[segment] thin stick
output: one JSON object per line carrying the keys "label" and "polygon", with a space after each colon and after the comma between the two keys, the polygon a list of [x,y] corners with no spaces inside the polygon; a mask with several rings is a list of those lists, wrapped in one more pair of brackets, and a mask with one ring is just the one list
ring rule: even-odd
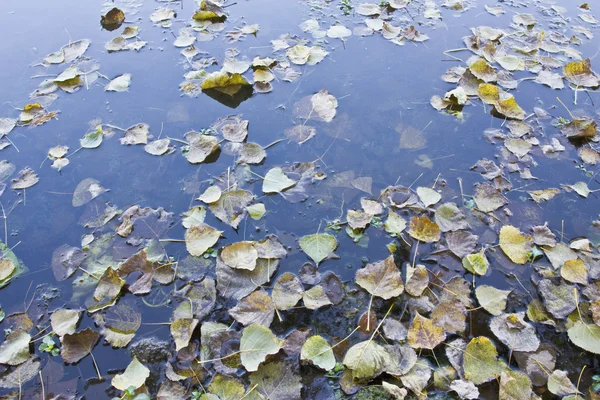
{"label": "thin stick", "polygon": [[170,137],[167,136],[166,138],[170,140],[171,140],[182,143],[182,144],[189,145],[189,143],[185,141],[178,139]]}
{"label": "thin stick", "polygon": [[285,139],[279,139],[269,144],[264,147],[263,146],[263,150],[265,150],[284,140]]}
{"label": "thin stick", "polygon": [[92,352],[90,350],[90,355],[92,359],[93,363],[94,366],[97,373],[98,379],[101,380],[102,380],[102,377],[99,370],[97,363],[94,356]]}
{"label": "thin stick", "polygon": [[575,120],[575,118],[571,112],[565,104],[561,101],[559,97],[556,97],[557,101],[565,108],[573,120],[574,118]]}
{"label": "thin stick", "polygon": [[42,374],[41,369],[38,373],[40,378],[42,393],[42,397],[41,395],[42,400],[45,400],[46,398],[45,393],[45,389]]}
{"label": "thin stick", "polygon": [[5,212],[5,210],[2,203],[0,201],[0,206],[2,211],[4,222],[4,229],[5,239],[4,243],[8,248],[7,233],[7,218]]}
{"label": "thin stick", "polygon": [[239,400],[243,400],[245,398],[257,387],[258,387],[258,384],[255,384],[244,396],[239,399]]}

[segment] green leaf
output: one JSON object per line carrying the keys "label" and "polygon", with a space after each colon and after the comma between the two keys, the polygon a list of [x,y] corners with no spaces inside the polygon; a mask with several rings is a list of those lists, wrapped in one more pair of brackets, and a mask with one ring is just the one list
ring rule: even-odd
{"label": "green leaf", "polygon": [[313,234],[301,238],[299,242],[301,248],[317,265],[325,259],[331,256],[338,245],[336,238],[328,234]]}
{"label": "green leaf", "polygon": [[344,357],[343,364],[352,371],[353,377],[358,379],[367,378],[374,378],[383,372],[386,365],[389,364],[389,354],[384,347],[376,343],[371,340],[367,340],[356,344],[349,349]]}
{"label": "green leaf", "polygon": [[134,390],[139,388],[143,386],[146,380],[150,375],[150,370],[138,361],[138,360],[135,356],[129,365],[128,365],[123,374],[116,375],[111,382],[112,386],[120,390],[128,390],[128,388],[133,387]]}
{"label": "green leaf", "polygon": [[587,324],[581,321],[577,321],[567,332],[569,338],[573,344],[585,350],[596,354],[600,354],[600,326],[593,324]]}
{"label": "green leaf", "polygon": [[492,342],[486,337],[481,336],[472,339],[466,347],[463,358],[463,366],[465,378],[478,385],[492,380],[499,376],[506,366],[502,361],[498,359],[498,354],[496,349]]}
{"label": "green leaf", "polygon": [[263,183],[262,189],[264,193],[279,193],[295,185],[296,181],[289,179],[281,168],[277,167],[268,171],[264,178]]}
{"label": "green leaf", "polygon": [[332,348],[322,336],[314,335],[307,339],[301,350],[301,359],[310,361],[316,366],[328,371],[334,368],[336,363]]}
{"label": "green leaf", "polygon": [[240,343],[241,361],[242,365],[250,372],[257,371],[260,364],[266,359],[267,355],[274,354],[278,352],[282,345],[282,341],[273,334],[269,328],[259,324],[252,324],[243,330]]}

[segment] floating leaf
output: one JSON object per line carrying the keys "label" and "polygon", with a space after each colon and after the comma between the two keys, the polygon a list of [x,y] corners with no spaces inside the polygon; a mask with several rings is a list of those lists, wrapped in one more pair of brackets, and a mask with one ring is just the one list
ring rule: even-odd
{"label": "floating leaf", "polygon": [[223,261],[231,268],[252,270],[255,268],[258,257],[258,253],[254,246],[254,242],[242,241],[224,247],[220,255]]}
{"label": "floating leaf", "polygon": [[588,270],[584,262],[579,259],[573,259],[565,262],[562,267],[560,273],[563,278],[568,281],[574,283],[578,283],[584,285],[588,285]]}
{"label": "floating leaf", "polygon": [[192,255],[198,257],[202,255],[217,242],[221,235],[222,231],[219,231],[205,224],[199,224],[191,227],[186,231],[185,240],[187,251]]}
{"label": "floating leaf", "polygon": [[103,134],[102,125],[98,125],[96,130],[88,133],[82,138],[80,140],[81,147],[90,149],[99,147],[102,142],[103,138]]}
{"label": "floating leaf", "polygon": [[591,62],[589,58],[585,60],[570,62],[565,65],[563,69],[563,73],[566,79],[571,83],[577,86],[586,87],[595,87],[599,86],[599,81],[597,76],[591,69]]}
{"label": "floating leaf", "polygon": [[295,400],[301,398],[302,382],[302,378],[295,363],[288,361],[275,361],[273,362],[265,363],[259,366],[258,370],[250,375],[250,383],[260,395],[263,399],[291,400]]}
{"label": "floating leaf", "polygon": [[455,203],[444,203],[437,208],[435,212],[435,220],[439,227],[442,232],[456,231],[463,229],[471,229],[467,221],[465,216],[456,205]]}
{"label": "floating leaf", "polygon": [[297,182],[287,177],[282,169],[278,167],[269,170],[265,176],[263,182],[262,189],[264,193],[279,193],[295,185]]}
{"label": "floating leaf", "polygon": [[78,323],[82,312],[78,310],[58,309],[52,313],[51,318],[51,322],[52,330],[59,336],[63,336],[66,334],[71,334],[75,332]]}
{"label": "floating leaf", "polygon": [[309,361],[314,365],[327,371],[331,370],[335,367],[336,361],[332,348],[324,338],[318,335],[315,335],[308,338],[302,347],[301,352],[301,360],[305,360]]}
{"label": "floating leaf", "polygon": [[244,325],[259,324],[269,327],[274,317],[275,308],[270,296],[262,289],[252,293],[248,296],[240,300],[237,305],[229,310],[229,314],[237,321]]}
{"label": "floating leaf", "polygon": [[390,356],[384,347],[371,340],[367,340],[356,344],[347,351],[342,363],[352,371],[352,376],[357,379],[369,378],[374,378],[383,372],[385,367],[389,362]]}
{"label": "floating leaf", "polygon": [[125,131],[124,137],[120,139],[121,145],[128,145],[147,144],[149,131],[149,125],[141,123],[130,127]]}
{"label": "floating leaf", "polygon": [[408,232],[410,236],[416,239],[421,241],[430,243],[439,241],[441,233],[439,227],[436,223],[431,221],[426,215],[420,216],[422,217],[415,216],[411,218]]}
{"label": "floating leaf", "polygon": [[128,365],[123,374],[119,374],[114,376],[111,382],[112,386],[120,390],[124,391],[131,387],[137,389],[143,386],[146,380],[150,375],[150,370],[138,361],[138,360],[135,356],[129,365]]}
{"label": "floating leaf", "polygon": [[302,284],[296,275],[289,272],[284,272],[275,282],[272,292],[272,296],[273,302],[278,310],[286,310],[295,306],[302,297],[304,290]]}
{"label": "floating leaf", "polygon": [[312,235],[304,236],[299,241],[300,247],[317,265],[327,258],[333,255],[333,251],[337,248],[338,244],[337,240],[332,236],[328,234],[314,234]]}
{"label": "floating leaf", "polygon": [[193,332],[197,325],[199,321],[197,319],[189,318],[181,318],[172,322],[170,328],[171,334],[175,342],[176,352],[188,346],[192,336]]}
{"label": "floating leaf", "polygon": [[39,178],[35,172],[29,168],[25,168],[19,172],[19,176],[12,180],[11,188],[15,190],[25,189],[30,187],[34,185],[39,182]]}
{"label": "floating leaf", "polygon": [[570,380],[566,371],[556,370],[549,375],[548,380],[548,390],[552,393],[558,396],[563,396],[579,392],[576,386]]}
{"label": "floating leaf", "polygon": [[532,237],[531,237],[520,232],[520,230],[510,225],[504,225],[500,231],[500,247],[510,260],[518,264],[525,264],[529,259],[532,246]]}
{"label": "floating leaf", "polygon": [[465,269],[473,274],[483,276],[481,275],[485,275],[489,267],[489,263],[485,254],[483,248],[480,252],[468,255],[462,259],[462,264]]}
{"label": "floating leaf", "polygon": [[585,350],[596,354],[600,354],[600,326],[593,324],[587,324],[581,321],[578,321],[568,329],[568,336],[572,343]]}
{"label": "floating leaf", "polygon": [[504,314],[492,318],[490,324],[491,330],[498,339],[513,351],[533,352],[538,349],[540,342],[536,335],[536,330],[532,325],[524,321],[524,312],[520,312],[515,314]]}
{"label": "floating leaf", "polygon": [[575,118],[571,121],[567,123],[562,125],[560,129],[563,135],[570,139],[579,139],[594,138],[597,133],[597,125],[596,121],[590,118],[586,117],[582,117],[580,118]]}
{"label": "floating leaf", "polygon": [[475,292],[477,300],[482,307],[492,315],[497,316],[502,314],[506,307],[508,295],[510,294],[511,290],[502,290],[486,285],[481,285],[476,288]]}
{"label": "floating leaf", "polygon": [[282,345],[282,341],[273,334],[269,328],[259,324],[252,324],[243,330],[240,342],[241,362],[244,367],[250,372],[257,371],[260,364],[266,359],[267,355],[274,354],[278,352]]}
{"label": "floating leaf", "polygon": [[357,271],[356,276],[356,283],[374,296],[382,298],[386,300],[398,296],[403,293],[404,287],[400,271],[394,261],[393,255],[391,255],[383,260],[369,264],[364,268]]}
{"label": "floating leaf", "polygon": [[414,348],[419,348],[432,350],[446,339],[444,328],[434,324],[433,321],[422,316],[417,312],[414,317],[409,328],[407,341],[410,346]]}
{"label": "floating leaf", "polygon": [[7,335],[4,341],[0,347],[0,363],[10,365],[16,365],[21,364],[29,358],[29,344],[31,337],[29,334],[21,330],[17,330]]}
{"label": "floating leaf", "polygon": [[120,92],[127,91],[130,85],[131,81],[131,74],[124,74],[115,78],[108,83],[105,88],[105,91],[109,91]]}
{"label": "floating leaf", "polygon": [[87,356],[92,350],[99,338],[99,333],[89,328],[72,334],[65,334],[61,339],[61,356],[66,363],[75,363]]}
{"label": "floating leaf", "polygon": [[498,359],[498,354],[496,349],[492,342],[486,337],[481,336],[472,339],[466,347],[463,359],[463,366],[465,378],[477,385],[490,381],[499,376],[506,367],[504,363]]}

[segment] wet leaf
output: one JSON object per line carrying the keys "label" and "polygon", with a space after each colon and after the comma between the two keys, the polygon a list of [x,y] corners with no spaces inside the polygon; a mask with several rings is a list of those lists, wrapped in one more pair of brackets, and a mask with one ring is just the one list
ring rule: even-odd
{"label": "wet leaf", "polygon": [[278,265],[278,260],[259,258],[255,269],[251,271],[247,270],[232,269],[224,264],[221,260],[217,259],[217,267],[216,271],[217,279],[217,287],[222,296],[239,300],[252,292],[258,287],[268,282],[277,269]]}
{"label": "wet leaf", "polygon": [[197,319],[189,318],[181,318],[172,322],[170,327],[170,331],[175,343],[176,351],[178,351],[188,346],[192,336],[193,332],[197,325],[199,321]]}
{"label": "wet leaf", "polygon": [[240,151],[239,152],[237,162],[254,165],[261,164],[266,157],[266,152],[263,147],[255,143],[243,143]]}
{"label": "wet leaf", "polygon": [[481,285],[476,288],[475,292],[477,300],[481,307],[483,307],[486,311],[495,316],[501,315],[506,307],[508,295],[510,294],[511,290],[501,290],[488,285]]}
{"label": "wet leaf", "polygon": [[513,351],[517,351],[532,352],[538,349],[540,342],[536,335],[536,330],[532,325],[524,321],[525,312],[521,312],[514,314],[505,314],[491,318],[490,326],[491,330],[498,339]]}
{"label": "wet leaf", "polygon": [[66,245],[62,245],[54,251],[51,264],[55,279],[58,281],[62,281],[68,279],[76,271],[78,267],[82,265],[87,256],[87,254],[77,248]]}
{"label": "wet leaf", "polygon": [[7,335],[4,341],[0,346],[0,363],[10,365],[16,365],[24,363],[29,357],[29,344],[31,337],[29,334],[21,330],[17,330]]}
{"label": "wet leaf", "polygon": [[284,131],[285,136],[289,139],[299,144],[302,144],[306,142],[310,139],[315,136],[316,132],[315,128],[311,126],[301,125],[297,125],[292,128],[289,128]]}
{"label": "wet leaf", "polygon": [[99,333],[89,328],[84,330],[70,334],[65,334],[61,339],[61,356],[66,363],[75,363],[87,356],[92,350],[98,341],[99,337]]}
{"label": "wet leaf", "polygon": [[308,338],[302,347],[301,352],[301,360],[305,360],[309,361],[314,365],[327,371],[333,369],[336,363],[333,351],[327,341],[322,337],[318,335],[315,335]]}
{"label": "wet leaf", "polygon": [[588,285],[588,270],[584,262],[579,259],[575,259],[566,261],[563,265],[560,272],[561,276],[567,281],[574,283],[578,283],[584,285]]}
{"label": "wet leaf", "polygon": [[483,248],[480,252],[468,255],[462,259],[462,262],[464,269],[476,275],[485,275],[489,267],[489,263],[485,254]]}
{"label": "wet leaf", "polygon": [[138,360],[135,356],[129,365],[128,365],[123,374],[115,375],[111,382],[112,386],[120,390],[126,391],[130,386],[136,389],[142,387],[145,383],[146,379],[150,376],[150,370],[138,361]]}
{"label": "wet leaf", "polygon": [[186,229],[194,226],[198,226],[203,224],[206,216],[206,208],[199,206],[201,207],[193,207],[189,210],[182,214],[185,216],[182,219],[182,224]]}
{"label": "wet leaf", "polygon": [[58,309],[52,313],[51,318],[51,322],[52,330],[59,336],[63,336],[66,334],[71,334],[75,332],[78,323],[81,315],[81,310]]}
{"label": "wet leaf", "polygon": [[152,155],[157,156],[163,155],[167,153],[171,150],[170,147],[170,140],[168,138],[155,140],[149,143],[144,146],[144,150],[148,153]]}
{"label": "wet leaf", "polygon": [[265,176],[263,182],[262,189],[264,193],[279,193],[295,185],[296,181],[293,180],[288,177],[281,168],[277,167],[269,170]]}
{"label": "wet leaf", "polygon": [[278,310],[286,310],[295,306],[302,297],[304,292],[302,284],[296,275],[289,272],[284,272],[275,282],[272,292],[273,303]]}
{"label": "wet leaf", "polygon": [[463,229],[471,229],[467,221],[465,216],[456,205],[455,203],[444,203],[437,208],[435,212],[435,220],[439,227],[442,232],[456,231]]}
{"label": "wet leaf", "polygon": [[472,339],[466,347],[463,360],[463,365],[465,378],[477,385],[490,381],[499,376],[506,367],[504,363],[498,359],[498,354],[496,349],[492,342],[486,337],[481,336]]}
{"label": "wet leaf", "polygon": [[561,126],[561,133],[570,139],[579,139],[594,138],[597,133],[597,125],[596,121],[590,118],[586,117],[582,117],[580,118],[575,118],[571,121]]}
{"label": "wet leaf", "polygon": [[205,224],[201,224],[199,225],[194,225],[187,230],[185,236],[185,240],[187,251],[192,255],[198,257],[202,255],[210,248],[216,244],[221,235],[222,231],[219,231]]}
{"label": "wet leaf", "polygon": [[500,231],[499,242],[500,240],[500,247],[510,260],[518,264],[524,264],[528,261],[532,247],[532,237],[524,234],[518,229],[510,225],[504,225]]}
{"label": "wet leaf", "polygon": [[321,61],[327,56],[328,52],[321,47],[317,46],[308,47],[303,45],[298,45],[291,47],[287,50],[286,54],[292,63],[299,65],[303,65],[306,64],[311,65],[315,65]]}
{"label": "wet leaf", "polygon": [[478,399],[480,394],[478,388],[471,382],[463,380],[455,380],[451,383],[449,388],[457,393],[460,399]]}
{"label": "wet leaf", "polygon": [[554,285],[549,279],[544,279],[538,283],[538,289],[544,302],[544,305],[549,313],[557,319],[564,319],[577,308],[575,293],[575,286],[570,285],[563,281],[558,285]]}
{"label": "wet leaf", "polygon": [[209,392],[217,396],[219,400],[236,400],[244,397],[245,391],[244,385],[236,379],[219,374],[218,374],[213,377],[208,389]]}
{"label": "wet leaf", "polygon": [[356,283],[363,288],[368,291],[371,295],[385,299],[396,297],[403,293],[404,287],[400,271],[394,261],[393,255],[391,255],[383,260],[369,264],[364,268],[357,271],[356,276]]}
{"label": "wet leaf", "polygon": [[34,185],[39,182],[39,178],[35,172],[29,168],[25,168],[19,172],[19,176],[12,180],[11,188],[15,190],[26,189]]}
{"label": "wet leaf", "polygon": [[40,359],[36,357],[30,357],[25,361],[7,372],[6,371],[0,379],[0,387],[5,388],[22,388],[24,384],[30,380],[35,376],[37,376],[40,369]]}
{"label": "wet leaf", "polygon": [[338,245],[337,239],[329,234],[314,234],[312,235],[304,236],[299,241],[300,247],[317,265],[327,258],[332,256]]}
{"label": "wet leaf", "polygon": [[273,320],[275,309],[271,297],[262,289],[252,293],[248,296],[239,301],[237,305],[229,310],[229,314],[237,321],[244,325],[259,324],[269,327]]}
{"label": "wet leaf", "polygon": [[448,232],[445,236],[448,248],[453,254],[462,259],[462,258],[466,257],[475,251],[478,241],[479,236],[474,235],[467,231],[456,231],[454,232]]}
{"label": "wet leaf", "polygon": [[149,127],[147,124],[140,123],[130,127],[125,131],[125,136],[119,140],[122,145],[128,145],[147,144],[148,141]]}
{"label": "wet leaf", "polygon": [[414,348],[428,349],[432,350],[446,339],[444,328],[434,324],[433,321],[422,316],[418,313],[416,313],[412,321],[408,331],[408,336],[407,340],[409,345]]}
{"label": "wet leaf", "polygon": [[106,91],[110,91],[119,92],[127,91],[130,85],[131,81],[131,74],[124,74],[115,78],[108,83],[105,88]]}
{"label": "wet leaf", "polygon": [[[585,350],[596,354],[600,354],[600,326],[593,324],[587,324],[581,321],[578,321],[568,329],[568,336],[572,343]],[[550,378],[549,380],[549,387],[550,385]]]}
{"label": "wet leaf", "polygon": [[349,349],[344,356],[343,363],[346,367],[352,371],[352,376],[357,379],[370,378],[374,378],[383,372],[385,367],[389,362],[389,355],[385,348],[371,340],[367,340],[356,344]]}
{"label": "wet leaf", "polygon": [[99,147],[102,142],[103,138],[103,133],[102,126],[99,124],[95,131],[90,132],[85,134],[83,138],[80,139],[80,143],[81,147],[90,149]]}
{"label": "wet leaf", "polygon": [[578,393],[578,389],[570,380],[568,376],[566,371],[559,370],[555,370],[549,375],[548,380],[548,390],[552,393],[558,396],[564,396],[569,394]]}
{"label": "wet leaf", "polygon": [[531,382],[528,376],[518,371],[508,370],[503,371],[500,378],[500,387],[499,398],[503,400],[528,400],[532,398]]}
{"label": "wet leaf", "polygon": [[441,195],[436,191],[430,188],[424,187],[417,187],[416,191],[422,203],[427,207],[431,206],[437,203],[441,200]]}
{"label": "wet leaf", "polygon": [[261,363],[266,359],[267,355],[278,353],[282,345],[282,341],[273,334],[269,328],[259,324],[252,324],[243,330],[240,343],[241,361],[242,365],[250,372],[257,371]]}
{"label": "wet leaf", "polygon": [[570,62],[565,65],[563,69],[563,73],[566,79],[571,83],[577,86],[588,87],[596,87],[600,84],[597,76],[591,69],[591,62],[589,58],[585,60]]}
{"label": "wet leaf", "polygon": [[408,232],[410,236],[418,240],[429,243],[439,241],[441,233],[439,227],[436,223],[432,221],[425,215],[419,217],[415,216],[411,218]]}
{"label": "wet leaf", "polygon": [[222,260],[231,268],[253,270],[256,266],[256,261],[258,258],[258,253],[254,246],[254,242],[242,241],[224,247],[220,255]]}
{"label": "wet leaf", "polygon": [[315,310],[321,307],[327,306],[333,304],[326,292],[324,287],[320,285],[316,285],[303,293],[303,297],[304,306],[309,309]]}
{"label": "wet leaf", "polygon": [[250,383],[253,387],[256,386],[256,391],[265,399],[290,400],[295,400],[301,398],[302,379],[296,365],[288,361],[276,361],[265,363],[259,366],[257,371],[250,375]]}

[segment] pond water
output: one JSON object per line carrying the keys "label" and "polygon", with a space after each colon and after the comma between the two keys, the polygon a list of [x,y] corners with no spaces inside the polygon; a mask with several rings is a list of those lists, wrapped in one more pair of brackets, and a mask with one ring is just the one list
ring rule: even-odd
{"label": "pond water", "polygon": [[[596,5],[557,1],[396,0],[369,5],[353,1],[176,1],[55,2],[4,0],[0,15],[1,51],[5,61],[0,71],[1,183],[0,239],[5,246],[0,264],[3,341],[0,345],[0,393],[7,398],[70,398],[251,399],[540,398],[594,398],[600,348],[600,252],[599,149],[596,127],[599,77],[593,71],[599,49]],[[125,18],[112,25],[100,24],[102,16]]]}

